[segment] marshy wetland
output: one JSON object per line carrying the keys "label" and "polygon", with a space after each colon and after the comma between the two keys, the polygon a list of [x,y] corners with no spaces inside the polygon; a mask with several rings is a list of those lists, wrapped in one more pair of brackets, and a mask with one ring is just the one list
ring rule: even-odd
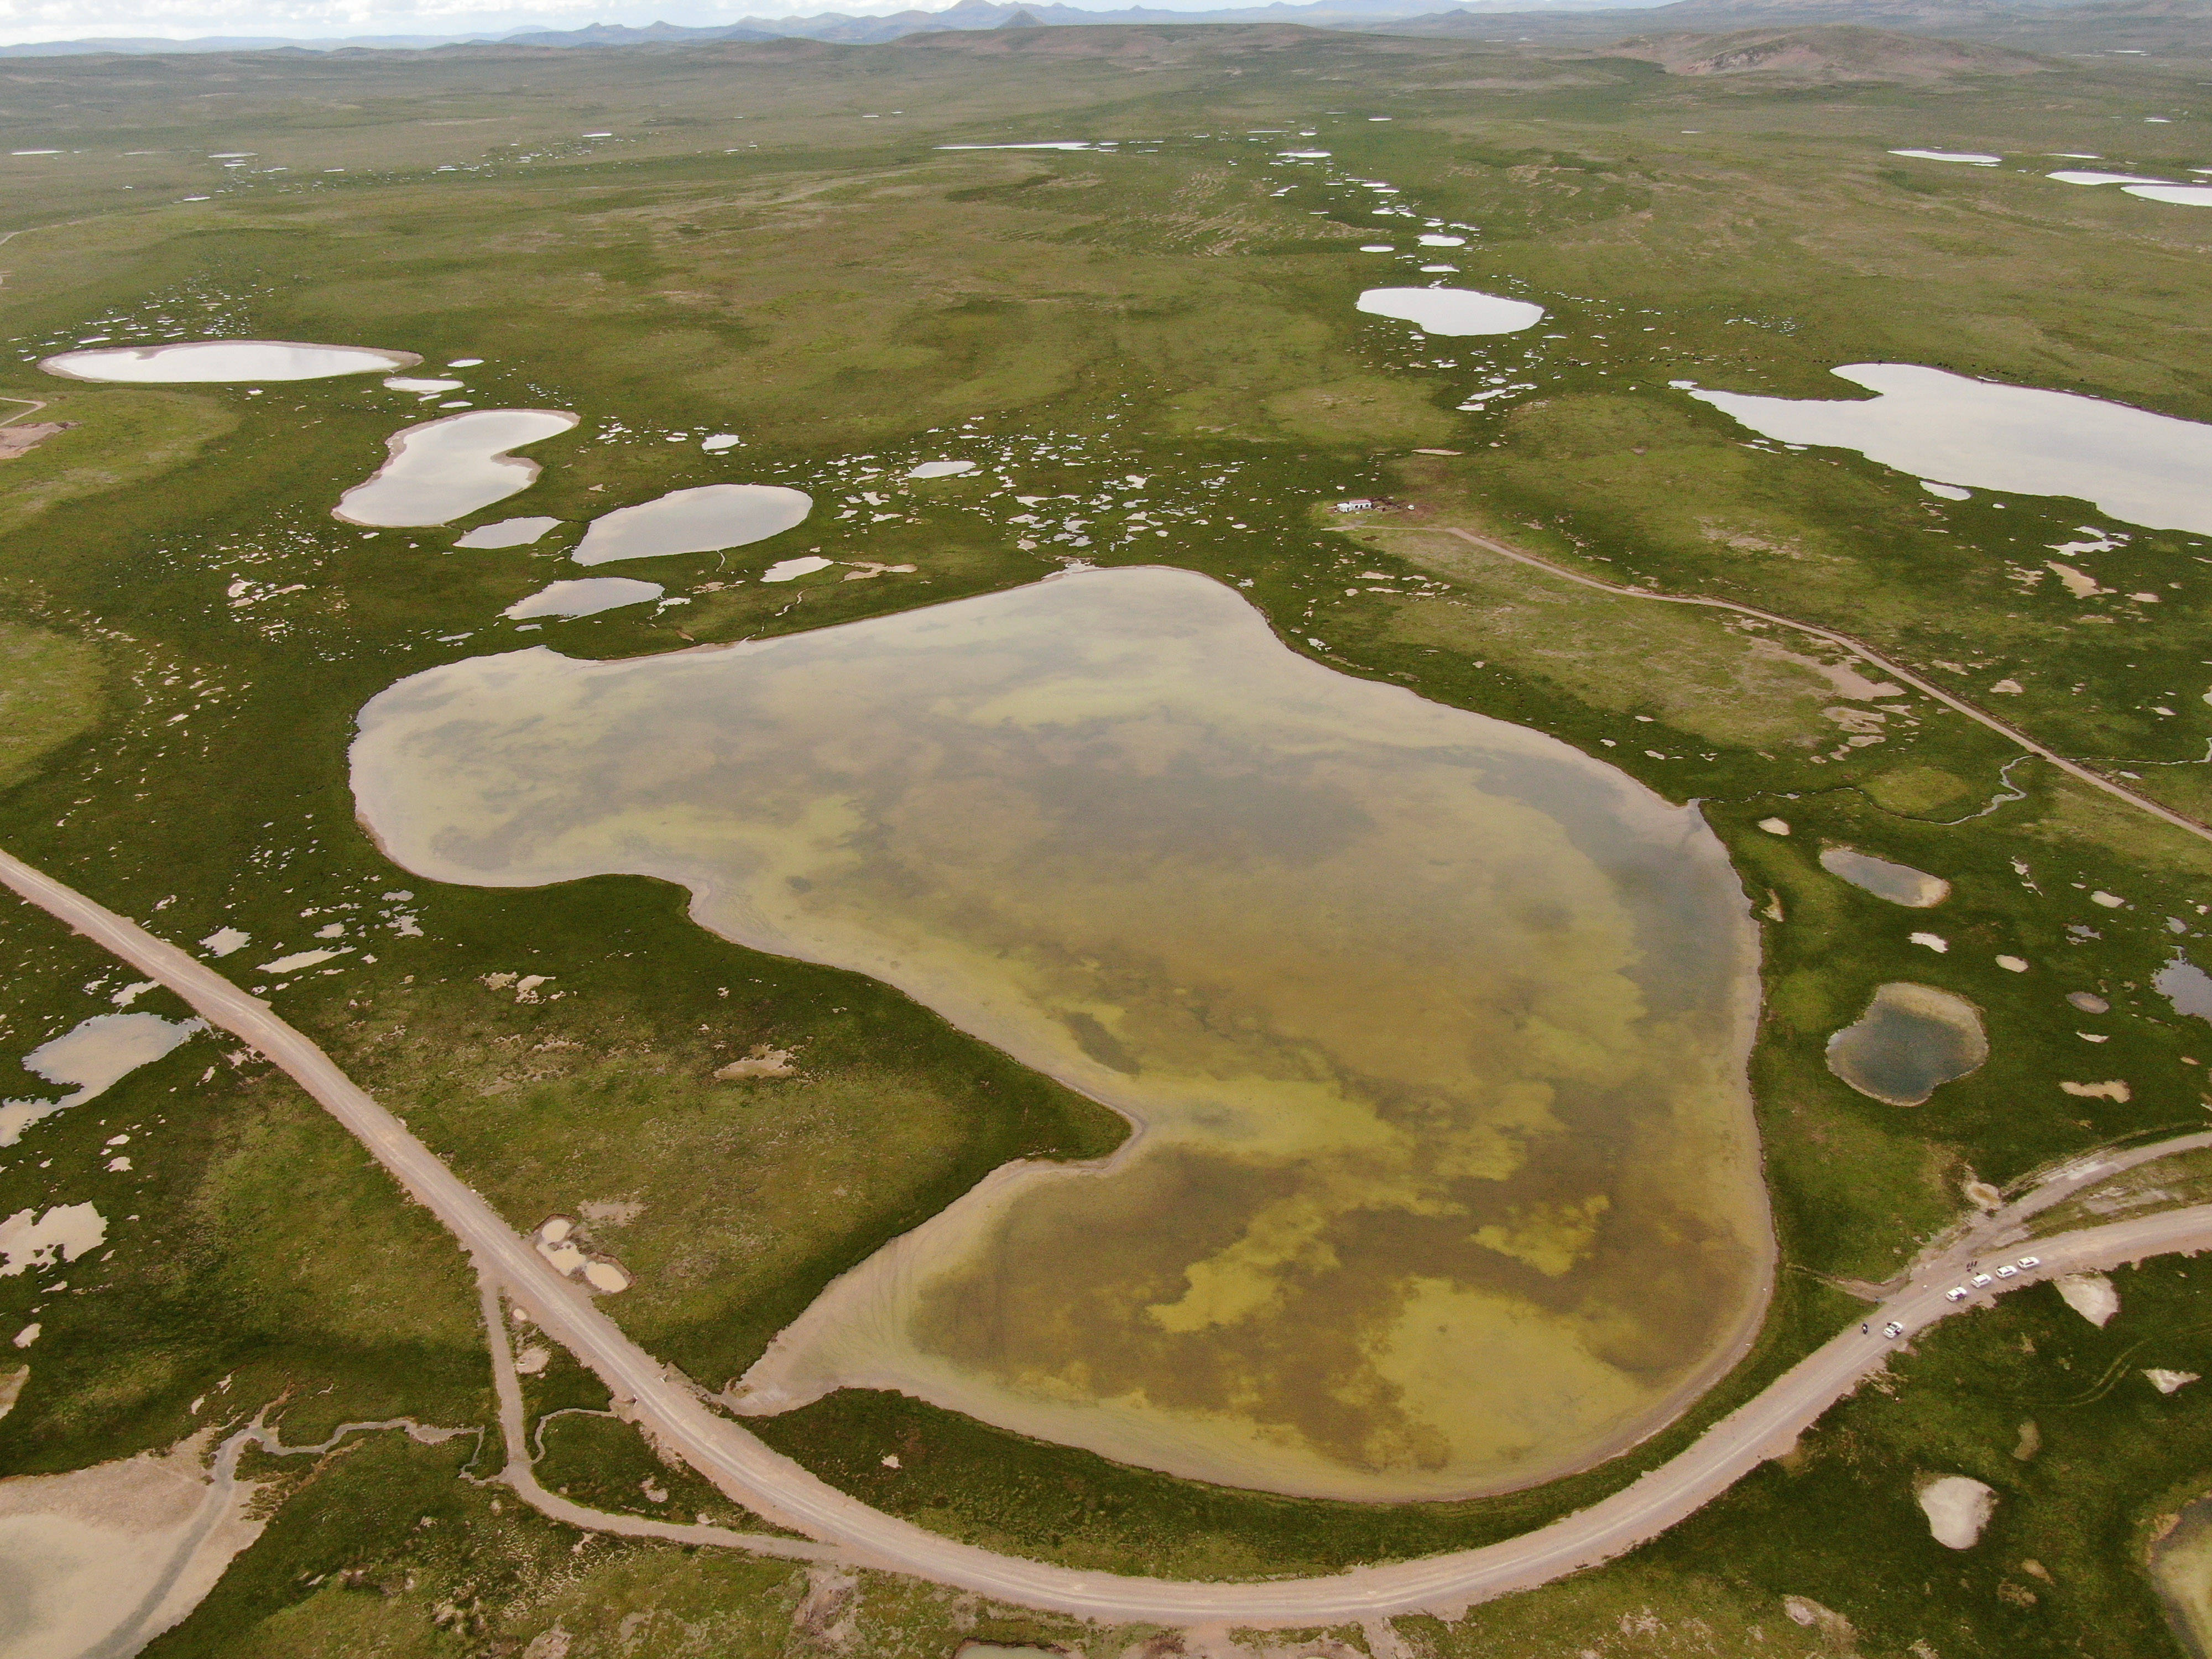
{"label": "marshy wetland", "polygon": [[[295,1022],[524,1234],[562,1216],[629,1281],[600,1305],[643,1348],[787,1455],[860,1501],[957,1540],[1078,1567],[1188,1579],[1316,1573],[1506,1540],[1629,1487],[1837,1334],[1971,1202],[2094,1147],[2203,1121],[2209,858],[2203,840],[2059,774],[1925,685],[2189,816],[2212,815],[2212,564],[2197,523],[2205,215],[2048,169],[2186,180],[2212,161],[2197,61],[2054,56],[1990,75],[1927,64],[1900,36],[1807,29],[1792,52],[1872,53],[1934,80],[1705,74],[1536,40],[1151,26],[944,33],[906,42],[42,59],[11,86],[6,155],[8,392],[44,435],[0,462],[0,844],[177,942]],[[788,1653],[834,1627],[873,1659],[941,1659],[964,1641],[1121,1655],[1166,1633],[1077,1625],[871,1571],[836,1575],[570,1528],[478,1482],[499,1455],[477,1292],[452,1243],[245,1044],[197,1035],[62,1111],[86,1069],[19,1063],[94,1020],[192,1017],[64,929],[0,906],[0,1064],[20,1139],[1,1151],[0,1483],[103,1467],[276,1405],[290,1443],[399,1416],[463,1432],[240,1470],[269,1525],[148,1659],[426,1650]],[[2094,1327],[2040,1287],[1910,1337],[1883,1376],[1677,1528],[1577,1577],[1395,1632],[1423,1653],[2171,1655],[2146,1551],[2212,1468],[2212,1392],[2144,1378],[2211,1371],[2195,1261],[2112,1270],[2121,1311]],[[523,1387],[543,1483],[620,1516],[758,1524],[612,1416],[607,1391],[537,1337]],[[515,498],[356,526],[331,514],[411,422],[482,411],[574,411]],[[422,721],[410,810],[454,835],[388,859],[358,823],[347,750],[365,708]],[[371,355],[343,374],[121,380],[40,372],[72,354],[292,341]],[[1832,1037],[1891,1023],[1900,985],[1970,1009],[1987,1056],[1952,1022],[1845,1054],[1896,1106],[1830,1069]],[[1528,326],[1461,334],[1360,301],[1436,276]],[[1972,1548],[1937,1543],[1912,1496],[1922,1471],[1998,1493]],[[783,502],[622,535],[657,502]],[[1382,1625],[1315,1635],[1314,1651],[1387,1651]],[[1837,379],[1838,364],[1935,377],[1888,390]]]}

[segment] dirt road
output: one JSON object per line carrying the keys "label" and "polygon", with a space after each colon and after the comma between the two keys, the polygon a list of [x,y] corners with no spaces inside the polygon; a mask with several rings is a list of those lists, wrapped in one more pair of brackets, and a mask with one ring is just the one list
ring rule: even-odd
{"label": "dirt road", "polygon": [[[1885,1363],[1896,1344],[1878,1335],[1885,1321],[1900,1322],[1908,1340],[1938,1319],[1984,1304],[1989,1296],[2064,1272],[2100,1268],[2168,1251],[2212,1249],[2212,1206],[2173,1211],[2037,1241],[2040,1267],[1956,1305],[1944,1297],[1983,1239],[1978,1231],[1920,1267],[1867,1317],[1870,1336],[1852,1325],[1664,1465],[1600,1504],[1520,1537],[1478,1549],[1316,1577],[1262,1583],[1185,1583],[1081,1571],[1010,1557],[951,1541],[872,1509],[828,1485],[706,1406],[694,1389],[639,1347],[392,1115],[357,1086],[309,1039],[204,963],[3,852],[0,882],[186,999],[210,1022],[234,1032],[290,1074],[364,1144],[406,1191],[430,1209],[543,1330],[596,1373],[639,1422],[724,1492],[772,1522],[837,1546],[842,1560],[955,1585],[1006,1601],[1115,1622],[1310,1628],[1419,1611],[1451,1614],[1472,1603],[1535,1586],[1625,1553],[1684,1519],[1796,1437]],[[813,1553],[776,1540],[776,1553]]]}
{"label": "dirt road", "polygon": [[1513,562],[1613,596],[1727,611],[1787,628],[1844,649],[2084,782],[2195,836],[2212,841],[2212,829],[2058,753],[2012,726],[1922,677],[1848,635],[1807,623],[1742,604],[1713,598],[1669,594],[1604,582],[1462,528],[1446,526],[1444,532]]}

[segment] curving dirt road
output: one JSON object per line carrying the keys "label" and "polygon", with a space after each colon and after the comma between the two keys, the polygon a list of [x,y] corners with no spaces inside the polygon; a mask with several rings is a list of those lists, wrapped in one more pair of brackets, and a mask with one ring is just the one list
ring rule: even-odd
{"label": "curving dirt road", "polygon": [[1731,601],[1699,596],[1677,595],[1604,582],[1456,526],[1444,526],[1443,532],[1510,561],[1613,596],[1727,611],[1783,626],[1846,649],[1950,708],[1963,714],[2077,779],[2202,839],[2212,840],[2212,829],[2069,758],[1847,635]]}
{"label": "curving dirt road", "polygon": [[[1184,1583],[1088,1572],[1000,1555],[943,1538],[872,1509],[828,1485],[704,1405],[694,1388],[641,1349],[392,1115],[360,1089],[307,1037],[206,965],[20,860],[0,852],[0,882],[182,996],[211,1023],[233,1031],[290,1074],[365,1145],[407,1192],[431,1210],[470,1252],[487,1281],[502,1285],[542,1328],[597,1374],[641,1425],[731,1498],[771,1522],[835,1545],[842,1560],[937,1581],[1014,1603],[1115,1622],[1275,1627],[1316,1627],[1421,1611],[1453,1616],[1469,1604],[1535,1586],[1623,1553],[1686,1517],[1768,1457],[1785,1449],[1832,1405],[1884,1366],[1895,1344],[1855,1326],[1826,1344],[1668,1462],[1594,1506],[1520,1537],[1478,1549],[1316,1577],[1258,1583]],[[1997,1292],[2069,1271],[2105,1267],[2163,1252],[2212,1249],[2212,1205],[2079,1231],[2035,1243],[2039,1267],[1954,1305],[1943,1295],[1974,1260],[1987,1230],[1978,1227],[1926,1261],[1868,1316],[1869,1332],[1893,1319],[1911,1335]],[[690,1528],[685,1539],[813,1557],[811,1547],[731,1532],[708,1540]],[[520,1403],[501,1368],[502,1417]]]}

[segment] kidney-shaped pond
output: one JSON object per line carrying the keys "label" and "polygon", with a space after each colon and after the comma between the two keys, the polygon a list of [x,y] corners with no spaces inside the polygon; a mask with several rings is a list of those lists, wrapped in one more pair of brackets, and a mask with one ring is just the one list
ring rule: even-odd
{"label": "kidney-shaped pond", "polygon": [[349,523],[386,527],[418,527],[447,524],[529,488],[541,471],[538,462],[508,452],[572,429],[579,417],[565,411],[500,408],[457,415],[407,427],[387,440],[388,459],[374,476],[343,493],[332,515]]}
{"label": "kidney-shaped pond", "polygon": [[866,971],[1129,1116],[1142,1131],[1104,1168],[1013,1164],[833,1285],[747,1374],[743,1408],[776,1412],[844,1385],[898,1389],[1008,1427],[1196,1477],[1289,1492],[1382,1500],[1467,1494],[1547,1480],[1645,1436],[1726,1369],[1757,1324],[1771,1279],[1772,1243],[1743,1069],[1755,1011],[1756,940],[1737,878],[1700,817],[1544,735],[1341,675],[1290,653],[1233,591],[1188,572],[1079,572],[1009,592],[758,643],[602,664],[538,649],[453,663],[398,682],[363,709],[351,763],[359,812],[395,860],[426,878],[520,886],[626,871],[688,885],[699,921],[746,945]]}

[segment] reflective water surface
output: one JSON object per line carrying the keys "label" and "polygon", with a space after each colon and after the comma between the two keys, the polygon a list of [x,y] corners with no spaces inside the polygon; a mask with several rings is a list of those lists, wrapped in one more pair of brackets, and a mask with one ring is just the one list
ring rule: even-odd
{"label": "reflective water surface", "polygon": [[293,381],[407,368],[422,361],[416,353],[286,342],[239,340],[215,340],[72,351],[46,359],[39,366],[46,371],[71,379],[136,384],[245,383]]}
{"label": "reflective water surface", "polygon": [[1984,381],[1917,364],[1860,363],[1838,367],[1831,372],[1879,395],[1854,400],[1795,399],[1696,389],[1689,381],[1671,383],[1764,435],[1786,443],[1852,448],[1875,463],[1952,485],[2088,501],[2111,517],[2149,527],[2212,533],[2212,495],[2203,484],[2212,461],[2212,426],[2072,393]]}
{"label": "reflective water surface", "polygon": [[1819,858],[1822,867],[1844,881],[1902,907],[1918,908],[1931,908],[1948,896],[1951,884],[1946,880],[1901,864],[1841,847],[1825,848]]}
{"label": "reflective water surface", "polygon": [[1826,1050],[1829,1070],[1854,1089],[1887,1103],[1911,1106],[1924,1103],[1937,1087],[1976,1071],[1988,1058],[1989,1048],[1979,1014],[1972,1003],[1941,989],[1908,982],[1892,982],[1880,986],[1859,1020],[1832,1035]]}
{"label": "reflective water surface", "polygon": [[751,484],[714,484],[672,491],[651,501],[613,510],[592,522],[572,556],[577,563],[589,566],[623,559],[720,550],[765,539],[801,523],[811,511],[811,499],[803,492],[784,487]]}
{"label": "reflective water surface", "polygon": [[1384,1499],[1474,1492],[1545,1480],[1649,1434],[1731,1363],[1764,1308],[1773,1252],[1743,1071],[1755,1007],[1755,937],[1738,880],[1700,817],[1543,735],[1343,676],[1291,653],[1234,592],[1191,573],[1145,568],[1071,574],[1011,592],[761,642],[600,664],[531,650],[435,667],[392,686],[365,708],[351,761],[362,818],[408,869],[447,882],[523,886],[627,871],[688,885],[700,922],[744,944],[866,971],[1143,1127],[1103,1169],[1012,1165],[833,1285],[749,1373],[741,1409],[772,1412],[845,1384],[897,1388],[1007,1426],[1186,1474],[1285,1491]]}
{"label": "reflective water surface", "polygon": [[566,432],[579,423],[577,416],[562,411],[500,408],[452,416],[405,428],[386,441],[390,457],[371,478],[345,492],[332,514],[345,522],[377,526],[415,527],[444,525],[521,491],[534,483],[541,470],[538,462],[507,452]]}
{"label": "reflective water surface", "polygon": [[1545,308],[1531,302],[1469,290],[1439,287],[1432,288],[1379,288],[1363,291],[1356,306],[1363,313],[1410,321],[1425,334],[1451,336],[1502,334],[1522,331],[1544,319]]}
{"label": "reflective water surface", "polygon": [[2153,978],[2152,984],[2168,1001],[2177,1013],[2212,1020],[2212,978],[2179,951]]}
{"label": "reflective water surface", "polygon": [[625,578],[604,577],[556,581],[507,608],[501,614],[514,620],[541,617],[577,617],[661,599],[665,591],[660,584]]}
{"label": "reflective water surface", "polygon": [[531,516],[505,519],[476,527],[458,538],[453,544],[458,549],[479,550],[504,549],[532,544],[563,521],[551,516]]}

